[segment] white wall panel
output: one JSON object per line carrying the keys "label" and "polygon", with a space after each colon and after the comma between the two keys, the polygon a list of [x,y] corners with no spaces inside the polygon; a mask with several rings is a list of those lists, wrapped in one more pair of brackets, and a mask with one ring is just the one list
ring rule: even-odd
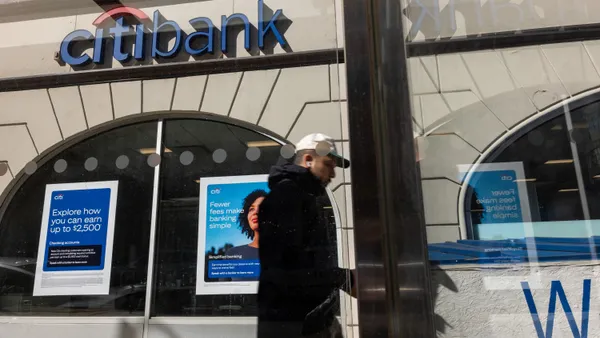
{"label": "white wall panel", "polygon": [[459,225],[458,224],[454,225],[440,225],[436,226],[434,225],[430,225],[426,226],[427,242],[431,244],[436,243],[443,243],[447,241],[455,242],[460,239]]}
{"label": "white wall panel", "polygon": [[14,176],[23,169],[25,165],[36,157],[37,153],[25,124],[20,125],[16,125],[0,126],[0,161],[6,161],[10,167]]}
{"label": "white wall panel", "polygon": [[588,54],[584,48],[581,42],[575,42],[562,44],[541,46],[541,48],[552,66],[552,68],[556,73],[571,95],[573,95],[588,88],[592,85],[597,84],[600,80],[598,72]]}
{"label": "white wall panel", "polygon": [[87,125],[79,91],[77,86],[73,87],[51,88],[49,91],[58,122],[64,138],[66,138],[83,131],[87,129]]}
{"label": "white wall panel", "polygon": [[501,94],[484,100],[484,104],[501,120],[503,124],[510,128],[511,128],[528,117],[538,112],[536,107],[523,89],[518,89],[513,91],[505,92]]}
{"label": "white wall panel", "polygon": [[[13,178],[13,177],[8,167],[6,168],[7,172],[2,175],[0,175],[0,195],[10,183]],[[1,169],[3,165],[4,166],[8,166],[8,163],[5,161],[0,161],[0,171],[5,169]]]}
{"label": "white wall panel", "polygon": [[183,77],[177,79],[175,94],[173,100],[173,110],[177,110],[198,111],[200,108],[201,102],[205,92],[207,76],[203,75],[204,76]]}
{"label": "white wall panel", "polygon": [[481,102],[477,102],[458,111],[450,115],[448,121],[434,131],[436,134],[455,133],[471,145],[481,152],[487,148],[498,136],[504,133],[507,129],[501,121]]}
{"label": "white wall panel", "polygon": [[120,82],[112,83],[111,86],[115,118],[118,118],[141,113],[142,95],[141,81],[130,81],[128,82]]}
{"label": "white wall panel", "polygon": [[439,90],[439,82],[437,78],[437,72],[432,72],[428,69],[426,69],[424,64],[421,60],[422,58],[418,57],[408,58],[408,67],[410,71],[411,90],[413,94],[418,94],[437,93]]}
{"label": "white wall panel", "polygon": [[209,75],[205,95],[202,104],[201,111],[211,113],[227,116],[231,108],[239,87],[240,81],[242,77],[242,72],[237,73],[230,73]]}
{"label": "white wall panel", "polygon": [[338,100],[347,100],[347,79],[346,68],[345,64],[336,64],[330,65],[331,89],[331,99],[335,101]]}
{"label": "white wall panel", "polygon": [[466,91],[450,92],[443,93],[442,95],[447,105],[451,111],[455,111],[460,110],[466,107],[481,103],[480,99],[471,89]]}
{"label": "white wall panel", "polygon": [[288,137],[291,142],[296,143],[308,134],[318,132],[329,136],[336,140],[343,139],[342,135],[341,126],[342,122],[340,108],[340,104],[337,102],[328,102],[324,103],[309,103],[305,106],[291,132]]}
{"label": "white wall panel", "polygon": [[478,89],[484,98],[492,97],[505,92],[512,91],[516,88],[514,82],[508,73],[506,67],[499,56],[498,51],[487,51],[483,52],[462,53],[462,56],[469,72],[472,76]]}
{"label": "white wall panel", "polygon": [[333,193],[335,200],[336,203],[339,209],[340,217],[341,224],[338,225],[338,227],[348,227],[347,216],[346,193],[346,192],[343,186],[339,187],[341,188],[336,189]]}
{"label": "white wall panel", "polygon": [[454,224],[458,223],[457,206],[456,202],[459,192],[459,185],[448,180],[442,179],[435,180],[426,180],[422,181],[423,201],[425,212],[425,224]]}
{"label": "white wall panel", "polygon": [[175,81],[175,79],[160,79],[158,80],[147,80],[143,82],[143,112],[170,111]]}
{"label": "white wall panel", "polygon": [[440,94],[433,94],[421,95],[419,96],[422,115],[423,125],[425,129],[436,126],[437,122],[447,116],[452,112],[449,106],[444,97]]}
{"label": "white wall panel", "polygon": [[15,92],[8,92],[0,93],[0,124],[9,123],[26,123],[33,139],[38,152],[41,153],[49,147],[61,141],[62,137],[58,125],[48,94],[47,90],[42,89],[40,90],[35,90]]}
{"label": "white wall panel", "polygon": [[499,51],[506,65],[510,72],[510,74],[521,87],[526,87],[543,85],[553,83],[559,83],[560,80],[553,70],[547,59],[539,46],[531,46],[533,47],[516,48],[512,48]]}
{"label": "white wall panel", "polygon": [[91,127],[113,120],[113,111],[111,94],[110,89],[110,85],[105,83],[106,84],[100,84],[80,86],[81,95],[82,97],[88,124]]}
{"label": "white wall panel", "polygon": [[[340,102],[340,109],[342,124],[341,129],[342,127],[342,139],[347,140],[350,138],[349,128],[348,113],[348,103],[346,102]],[[349,149],[348,152],[349,154]]]}
{"label": "white wall panel", "polygon": [[231,111],[230,117],[256,124],[276,83],[280,70],[266,70],[245,72]]}
{"label": "white wall panel", "polygon": [[76,16],[66,16],[64,17],[46,18],[35,20],[5,22],[0,24],[0,58],[0,73],[2,77],[15,77],[68,72],[70,68],[62,66],[54,60],[54,53],[60,49],[60,43],[67,34],[75,29]]}
{"label": "white wall panel", "polygon": [[457,181],[459,177],[458,172],[457,165],[468,165],[474,162],[479,153],[456,135],[433,135],[427,137],[428,147],[426,151],[425,158],[421,160],[421,174],[423,178],[447,178],[451,180]]}
{"label": "white wall panel", "polygon": [[296,119],[306,103],[329,101],[330,96],[329,75],[328,66],[314,66],[312,67],[286,68],[282,70],[279,80],[274,90],[270,100],[260,122],[260,125],[277,133],[284,136],[289,132]]}
{"label": "white wall panel", "polygon": [[466,66],[466,64],[460,54],[443,54],[437,56],[439,67],[439,78],[441,90],[442,92],[457,91],[472,90],[478,97],[482,96]]}

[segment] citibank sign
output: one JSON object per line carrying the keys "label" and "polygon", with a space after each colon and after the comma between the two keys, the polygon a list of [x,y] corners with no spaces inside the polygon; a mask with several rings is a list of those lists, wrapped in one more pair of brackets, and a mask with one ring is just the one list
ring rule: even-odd
{"label": "citibank sign", "polygon": [[[107,38],[113,37],[112,52],[114,58],[121,62],[128,62],[132,57],[139,61],[147,59],[147,43],[151,44],[150,52],[153,59],[160,58],[173,58],[185,51],[189,56],[200,56],[204,54],[215,52],[215,37],[219,38],[221,52],[228,53],[227,48],[229,29],[234,25],[244,30],[244,46],[247,50],[251,50],[251,24],[246,14],[236,13],[229,16],[222,15],[220,31],[216,30],[212,20],[206,17],[195,17],[188,22],[196,31],[190,34],[184,33],[178,23],[164,19],[158,10],[154,11],[152,20],[142,11],[135,8],[123,6],[112,9],[99,16],[93,23],[97,28],[94,34],[87,30],[77,30],[67,35],[61,43],[58,58],[62,62],[72,66],[84,66],[90,63],[103,64],[107,47]],[[258,0],[257,40],[256,45],[261,50],[265,48],[265,39],[271,35],[282,47],[288,46],[283,34],[278,27],[277,22],[283,19],[282,10],[278,10],[265,19],[265,9],[264,0]],[[84,52],[84,48],[74,48],[81,43],[91,44],[92,50],[91,56]],[[161,40],[162,35],[169,35],[169,39],[174,42],[165,47]],[[133,38],[132,48],[125,48],[126,41]],[[112,22],[114,18],[114,27],[106,27],[107,23]],[[126,23],[126,19],[135,23]],[[149,34],[152,39],[145,39]]]}

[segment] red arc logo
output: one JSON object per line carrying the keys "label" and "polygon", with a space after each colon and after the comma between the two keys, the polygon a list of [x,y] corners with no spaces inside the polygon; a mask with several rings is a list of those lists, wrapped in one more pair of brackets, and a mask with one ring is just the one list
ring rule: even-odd
{"label": "red arc logo", "polygon": [[140,21],[149,20],[149,17],[142,11],[136,8],[124,6],[120,7],[116,7],[104,13],[97,18],[93,23],[94,26],[98,26],[102,23],[109,18],[114,17],[125,15],[131,15],[137,17]]}

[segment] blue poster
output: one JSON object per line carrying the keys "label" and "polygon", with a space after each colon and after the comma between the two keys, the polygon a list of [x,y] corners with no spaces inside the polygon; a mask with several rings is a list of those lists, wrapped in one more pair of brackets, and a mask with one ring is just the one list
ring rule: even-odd
{"label": "blue poster", "polygon": [[258,239],[259,235],[258,222],[258,211],[261,203],[268,191],[267,183],[254,182],[252,183],[218,184],[208,185],[208,189],[206,224],[206,245],[208,258],[207,275],[207,281],[218,281],[223,279],[240,280],[258,280],[260,269],[258,253]]}
{"label": "blue poster", "polygon": [[112,261],[112,254],[118,190],[118,181],[91,182],[55,184],[47,185],[40,234],[33,296],[78,295],[109,295]]}
{"label": "blue poster", "polygon": [[498,170],[496,171],[484,171],[475,173],[471,181],[473,192],[475,196],[477,209],[482,210],[478,224],[487,224],[508,223],[523,222],[523,217],[516,171],[512,170]]}
{"label": "blue poster", "polygon": [[111,191],[108,187],[101,189],[54,191],[51,196],[50,211],[46,241],[46,246],[43,271],[103,270],[104,266],[108,225]]}
{"label": "blue poster", "polygon": [[[261,204],[269,190],[266,176],[262,175],[238,176],[201,179],[199,233],[197,294],[254,293],[248,283],[257,283],[260,275],[259,246],[260,233],[258,215]],[[241,281],[245,284],[235,284]]]}

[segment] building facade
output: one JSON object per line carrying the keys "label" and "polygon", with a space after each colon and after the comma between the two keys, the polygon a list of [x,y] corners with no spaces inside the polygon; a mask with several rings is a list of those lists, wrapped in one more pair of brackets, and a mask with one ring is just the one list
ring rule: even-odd
{"label": "building facade", "polygon": [[[427,269],[418,301],[431,304],[432,312],[422,311],[442,337],[502,337],[597,336],[596,249],[600,232],[597,211],[600,164],[598,145],[600,51],[597,3],[592,0],[503,2],[404,0],[383,20],[373,1],[329,0],[221,0],[57,1],[51,5],[35,0],[0,4],[0,177],[0,336],[49,337],[255,337],[256,281],[233,278],[229,269],[248,274],[255,272],[215,260],[253,237],[238,233],[236,219],[244,207],[237,189],[261,190],[271,165],[294,152],[289,147],[306,134],[319,132],[332,136],[345,157],[362,153],[351,169],[339,170],[329,189],[330,214],[340,267],[358,268],[359,301],[341,292],[339,317],[346,337],[368,337],[377,314],[369,301],[395,297],[384,285],[399,285],[400,309],[415,290],[392,273],[382,277],[368,269],[394,264],[374,257],[383,246],[400,246],[401,262]],[[366,184],[384,190],[383,170],[372,177],[363,175],[372,163],[382,164],[381,152],[358,133],[384,118],[365,109],[366,89],[384,91],[362,75],[377,73],[377,60],[366,55],[381,57],[382,69],[398,70],[394,90],[409,93],[412,139],[396,147],[404,155],[411,140],[416,144],[416,161],[394,167],[393,177],[404,177],[406,165],[418,169],[418,179],[405,178],[405,186],[418,191],[419,211],[400,208],[398,218],[376,221],[375,214],[389,207],[380,196],[362,196]],[[399,48],[383,48],[390,31],[373,30],[373,51],[363,50],[363,25],[393,25],[393,15],[401,16]],[[392,227],[415,236],[402,239],[390,232],[368,231],[396,220]],[[398,106],[386,106],[388,115],[409,113]],[[386,311],[384,327],[398,319]],[[425,232],[426,246],[420,248],[420,231]],[[419,262],[420,252],[429,258]]]}
{"label": "building facade", "polygon": [[[333,137],[342,152],[349,152],[343,46],[342,6],[340,1],[218,1],[148,1],[103,4],[95,1],[58,3],[51,9],[36,0],[28,4],[6,4],[0,29],[7,38],[2,44],[0,137],[2,141],[0,186],[2,211],[2,279],[0,331],[8,336],[171,337],[251,337],[255,336],[256,296],[254,291],[198,291],[195,268],[198,263],[199,190],[203,178],[261,176],[304,135],[319,131]],[[36,266],[39,239],[47,185],[98,182],[119,182],[112,243],[112,265],[108,292],[90,296],[72,289],[85,288],[89,280],[79,280],[66,291],[40,296],[35,289],[47,282],[34,280],[42,273]],[[330,190],[340,266],[351,267],[352,226],[349,170],[339,170]],[[357,331],[356,301],[342,293],[339,317],[347,336]]]}

